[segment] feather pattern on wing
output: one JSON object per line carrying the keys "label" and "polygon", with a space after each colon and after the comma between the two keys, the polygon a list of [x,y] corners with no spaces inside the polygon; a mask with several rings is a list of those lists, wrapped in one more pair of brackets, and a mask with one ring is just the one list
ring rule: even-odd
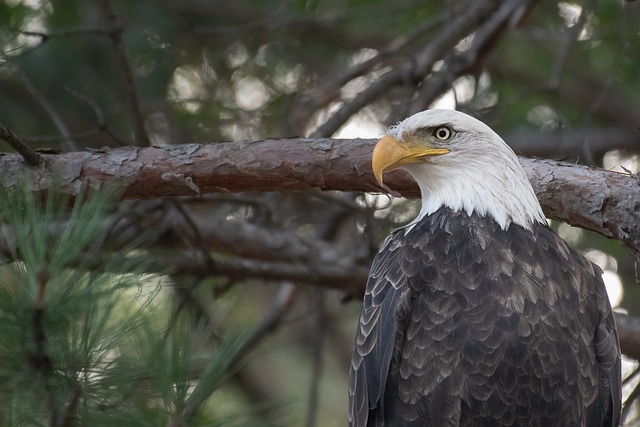
{"label": "feather pattern on wing", "polygon": [[493,218],[442,208],[406,229],[399,229],[389,236],[374,261],[368,282],[351,365],[349,393],[349,420],[352,427],[381,426],[616,426],[620,411],[620,355],[614,321],[599,269],[570,247],[544,224],[535,224],[528,230],[514,223],[504,230]]}

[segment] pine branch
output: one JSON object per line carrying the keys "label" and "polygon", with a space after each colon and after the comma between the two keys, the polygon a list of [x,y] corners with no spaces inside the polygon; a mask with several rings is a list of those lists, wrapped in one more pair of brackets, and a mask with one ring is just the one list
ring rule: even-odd
{"label": "pine branch", "polygon": [[473,36],[472,46],[458,54],[455,49],[451,49],[448,55],[444,58],[446,66],[440,71],[434,72],[427,76],[423,85],[407,111],[404,112],[404,116],[408,116],[428,108],[436,99],[448,90],[456,79],[464,74],[472,72],[474,68],[479,69],[484,56],[492,51],[491,46],[498,41],[502,32],[508,29],[513,19],[532,7],[535,1],[529,0],[510,0],[502,3],[499,7],[478,29]]}
{"label": "pine branch", "polygon": [[0,139],[5,141],[21,155],[28,166],[35,166],[39,165],[42,161],[38,153],[33,150],[25,143],[19,138],[9,129],[5,127],[0,125]]}
{"label": "pine branch", "polygon": [[[363,192],[382,192],[375,182],[370,166],[370,158],[375,140],[292,139],[284,140],[270,139],[261,141],[197,145],[191,144],[149,148],[127,147],[101,151],[67,153],[56,155],[40,155],[47,160],[46,168],[26,169],[17,155],[0,155],[0,186],[14,187],[23,173],[33,183],[35,191],[47,190],[55,178],[62,191],[75,195],[84,181],[98,186],[104,183],[119,183],[124,186],[123,199],[149,199],[176,196],[199,196],[215,192],[298,191],[329,190]],[[556,161],[520,158],[548,217],[599,233],[609,238],[620,240],[629,248],[640,254],[640,212],[635,201],[640,200],[640,184],[636,176]],[[404,172],[392,172],[384,179],[394,195],[417,198],[420,194],[415,183]]]}
{"label": "pine branch", "polygon": [[[228,224],[223,227],[219,221],[209,219],[206,215],[196,215],[188,210],[181,218],[188,214],[190,219],[188,227],[197,232],[202,245],[211,251],[221,251],[238,257],[226,257],[216,260],[215,272],[211,270],[211,263],[202,256],[202,247],[195,248],[179,239],[183,246],[177,245],[175,241],[159,239],[155,244],[172,248],[176,251],[160,254],[151,249],[145,262],[149,271],[166,272],[168,265],[175,273],[200,277],[214,275],[234,280],[253,278],[335,289],[341,291],[348,297],[359,299],[363,293],[369,269],[357,258],[344,253],[340,247],[321,240],[315,240],[280,231],[263,228],[250,223]],[[32,309],[31,338],[36,357],[29,360],[32,369],[46,376],[51,370],[52,362],[46,351],[43,319],[44,311],[43,305],[44,287],[48,283],[47,274],[40,272],[38,278],[40,292]],[[640,359],[640,319],[616,313],[622,353],[636,360]],[[115,252],[143,233],[134,222],[128,223],[121,220],[117,227],[109,227],[110,231],[122,229],[127,231],[115,242],[108,242],[111,250]],[[0,253],[8,260],[16,253],[10,242],[16,241],[16,234],[10,226],[5,226],[0,241]],[[108,249],[96,247],[96,241],[111,240],[96,236],[89,252],[100,255],[100,263],[104,263]],[[258,329],[260,335],[266,333],[282,312],[278,309],[275,315],[266,317],[265,326]],[[63,226],[50,221],[45,228],[53,234],[68,235]],[[562,174],[563,167],[573,171],[592,172],[590,168],[577,168],[573,165],[562,164],[554,170]],[[156,222],[153,227],[162,230],[177,226],[169,218],[168,223]],[[129,272],[121,262],[110,266],[112,273]],[[609,178],[633,179],[626,175],[601,171]],[[95,265],[84,259],[80,264],[89,270]],[[70,391],[68,408],[73,408],[74,392]],[[52,241],[51,237],[40,231],[36,234],[47,241]],[[399,182],[407,178],[399,174],[389,174]],[[532,168],[534,178],[541,170]],[[597,192],[599,187],[595,186],[587,190]],[[280,308],[285,310],[288,303],[282,303]],[[104,229],[98,224],[94,224],[95,229]],[[540,162],[543,171],[546,162]],[[244,255],[255,259],[242,259]],[[577,175],[576,180],[585,180]],[[565,190],[553,189],[559,193]],[[634,181],[637,191],[638,183]],[[96,216],[90,211],[88,215]],[[80,247],[88,247],[83,243]]]}
{"label": "pine branch", "polygon": [[398,37],[392,40],[386,45],[373,57],[363,62],[354,65],[340,74],[322,83],[307,96],[304,107],[300,109],[300,113],[307,115],[311,112],[316,111],[327,106],[331,102],[336,100],[341,93],[341,90],[346,84],[355,79],[366,74],[387,61],[392,57],[402,54],[406,54],[407,47],[446,21],[447,16],[443,13],[431,19],[427,20],[413,29],[409,34]]}
{"label": "pine branch", "polygon": [[95,0],[98,2],[108,26],[111,28],[111,39],[114,45],[119,65],[124,75],[125,83],[125,87],[130,107],[132,111],[135,140],[137,145],[142,146],[146,146],[150,145],[149,137],[144,125],[144,116],[140,104],[140,99],[134,75],[134,71],[130,61],[128,52],[122,36],[124,29],[123,25],[118,19],[113,8],[111,0]]}
{"label": "pine branch", "polygon": [[443,58],[445,54],[455,47],[462,39],[471,33],[494,12],[501,2],[496,0],[484,0],[474,2],[465,13],[457,17],[445,26],[437,36],[406,63],[387,72],[351,100],[345,103],[324,123],[312,133],[312,137],[323,137],[331,135],[347,122],[349,118],[383,94],[387,93],[392,88],[402,84],[409,80],[418,81],[427,76],[437,61]]}

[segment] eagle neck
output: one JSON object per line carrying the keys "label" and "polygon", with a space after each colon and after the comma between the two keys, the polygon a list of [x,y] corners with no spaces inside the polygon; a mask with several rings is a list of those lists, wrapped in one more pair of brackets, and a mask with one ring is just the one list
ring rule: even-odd
{"label": "eagle neck", "polygon": [[530,230],[534,224],[541,223],[546,224],[546,220],[534,191],[519,164],[513,167],[506,166],[486,168],[486,162],[483,166],[460,168],[460,173],[453,175],[451,166],[443,167],[437,164],[421,165],[411,165],[406,168],[419,185],[422,199],[422,206],[418,216],[407,226],[411,228],[422,219],[445,207],[455,212],[465,212],[470,216],[474,213],[480,216],[487,216],[495,220],[502,229],[507,229],[512,222]]}

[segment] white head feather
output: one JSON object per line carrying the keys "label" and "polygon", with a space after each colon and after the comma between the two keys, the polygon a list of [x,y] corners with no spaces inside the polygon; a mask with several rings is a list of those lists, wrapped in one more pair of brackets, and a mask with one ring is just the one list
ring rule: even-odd
{"label": "white head feather", "polygon": [[390,129],[388,133],[399,141],[419,129],[446,126],[454,132],[450,140],[441,146],[449,150],[448,154],[424,157],[424,161],[404,166],[420,187],[422,198],[422,207],[419,214],[409,227],[424,217],[445,206],[455,211],[464,211],[469,215],[474,212],[482,216],[488,215],[494,218],[503,229],[507,229],[512,222],[529,229],[535,223],[547,223],[543,212],[530,183],[514,152],[493,130],[479,120],[458,111],[432,109],[415,114]]}

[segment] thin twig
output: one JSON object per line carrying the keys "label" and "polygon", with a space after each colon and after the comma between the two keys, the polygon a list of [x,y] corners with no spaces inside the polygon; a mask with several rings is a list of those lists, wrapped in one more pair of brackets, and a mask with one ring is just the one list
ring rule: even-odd
{"label": "thin twig", "polygon": [[95,114],[98,125],[101,128],[105,126],[105,122],[104,115],[101,108],[99,106],[95,101],[81,93],[69,87],[64,87],[64,89],[75,97],[89,105]]}
{"label": "thin twig", "polygon": [[64,150],[69,152],[78,150],[69,130],[61,116],[56,109],[46,98],[26,75],[21,74],[20,77],[24,86],[27,90],[38,102],[45,111],[52,121],[61,135],[62,137],[61,143]]}
{"label": "thin twig", "polygon": [[320,126],[311,134],[312,138],[329,136],[345,124],[348,119],[375,99],[387,92],[392,87],[410,81],[419,81],[430,72],[434,64],[455,46],[463,38],[467,36],[494,11],[501,1],[497,0],[486,0],[481,2],[474,2],[467,12],[454,20],[420,52],[409,60],[407,64],[395,68],[382,75],[377,81],[371,84],[368,88],[340,107],[325,123]]}
{"label": "thin twig", "polygon": [[412,30],[409,34],[398,37],[392,40],[373,57],[351,67],[342,74],[325,82],[316,88],[309,97],[307,104],[303,110],[308,111],[314,111],[325,106],[340,93],[343,86],[352,80],[368,72],[377,65],[383,62],[392,55],[397,55],[412,43],[433,29],[438,25],[443,23],[446,18],[446,14],[441,14],[424,22]]}
{"label": "thin twig", "polygon": [[[252,333],[243,343],[241,347],[237,349],[229,366],[228,370],[233,371],[259,343],[277,328],[286,313],[292,306],[295,300],[297,293],[297,288],[290,281],[282,284],[279,291],[273,306],[261,323],[254,329]],[[204,401],[189,398],[182,413],[182,417],[187,420],[192,418]]]}
{"label": "thin twig", "polygon": [[58,414],[58,410],[56,402],[56,394],[52,386],[51,379],[51,375],[53,372],[53,361],[46,348],[47,339],[45,329],[45,294],[46,288],[50,280],[50,273],[45,269],[36,272],[38,287],[38,291],[35,298],[32,310],[31,337],[35,349],[29,360],[30,367],[41,375],[44,382],[44,387],[47,394],[47,404],[50,414],[50,425],[53,427],[57,426]]}
{"label": "thin twig", "polygon": [[61,38],[66,37],[90,35],[111,36],[113,31],[110,29],[102,29],[91,27],[77,27],[75,28],[71,28],[59,30],[52,30],[46,33],[42,32],[33,31],[15,30],[19,33],[26,36],[39,37],[44,43],[53,38]]}
{"label": "thin twig", "polygon": [[[97,103],[88,97],[68,87],[63,88],[75,97],[89,105],[94,112],[98,125],[94,128],[67,135],[67,140],[82,140],[96,137],[102,133],[104,133],[111,137],[116,142],[120,145],[125,145],[122,141],[117,138],[113,134],[108,128],[105,121],[104,114],[102,110]],[[28,141],[44,143],[61,141],[60,136],[25,136],[22,138]]]}
{"label": "thin twig", "polygon": [[554,66],[549,79],[549,90],[558,90],[560,87],[562,72],[567,61],[571,50],[575,43],[579,38],[587,21],[588,15],[593,11],[594,5],[594,0],[583,0],[582,5],[581,12],[575,23],[568,28],[565,32],[565,36],[560,44]]}
{"label": "thin twig", "polygon": [[103,14],[112,30],[111,34],[111,39],[115,47],[119,62],[125,78],[125,87],[132,111],[135,141],[138,146],[150,146],[150,141],[144,125],[144,117],[141,110],[138,92],[133,71],[127,50],[122,37],[123,27],[117,18],[114,11],[110,0],[97,0],[103,10]]}
{"label": "thin twig", "polygon": [[25,143],[19,138],[9,129],[5,127],[0,125],[0,138],[6,142],[22,156],[26,164],[30,166],[35,166],[39,165],[42,161],[42,159],[38,153],[33,150]]}
{"label": "thin twig", "polygon": [[624,386],[626,385],[636,377],[640,372],[640,365],[638,366],[636,366],[634,370],[622,380],[622,385]]}
{"label": "thin twig", "polygon": [[[48,32],[28,31],[12,28],[8,29],[20,35],[31,37],[36,37],[40,39],[40,43],[34,46],[30,46],[25,50],[12,55],[8,58],[14,59],[22,57],[44,46],[49,41],[54,38],[59,38],[88,35],[109,36],[111,35],[111,31],[107,29],[98,29],[90,27],[78,27],[69,29],[53,30]],[[25,45],[12,49],[12,52],[22,49]],[[5,51],[4,54],[9,53]]]}
{"label": "thin twig", "polygon": [[82,394],[82,388],[79,383],[75,382],[72,387],[67,398],[64,408],[64,410],[60,415],[56,424],[57,427],[73,427],[75,424],[75,418],[76,410]]}
{"label": "thin twig", "polygon": [[179,214],[183,221],[180,225],[185,224],[190,236],[178,229],[185,227],[179,227],[177,221],[175,227],[184,243],[192,247],[196,250],[200,251],[203,261],[205,264],[208,272],[207,275],[214,274],[215,272],[215,263],[204,240],[201,232],[187,211],[185,210],[180,202],[174,199],[166,199],[167,207],[170,206],[173,210]]}
{"label": "thin twig", "polygon": [[428,78],[416,98],[412,103],[406,115],[410,115],[425,109],[439,96],[449,88],[455,79],[475,68],[485,54],[489,52],[491,46],[498,38],[498,34],[506,29],[513,16],[520,13],[523,7],[529,8],[535,0],[513,0],[505,3],[491,16],[475,34],[472,45],[469,49],[461,53],[454,55],[446,61],[446,67]]}
{"label": "thin twig", "polygon": [[298,287],[291,282],[283,282],[279,289],[274,302],[271,308],[262,321],[252,332],[237,352],[235,356],[237,360],[242,360],[266,337],[277,329],[285,315],[292,307],[296,299]]}

